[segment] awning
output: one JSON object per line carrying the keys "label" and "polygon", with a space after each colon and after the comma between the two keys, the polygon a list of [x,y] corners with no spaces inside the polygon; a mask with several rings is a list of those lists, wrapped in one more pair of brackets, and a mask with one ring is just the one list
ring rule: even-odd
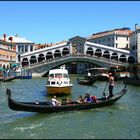
{"label": "awning", "polygon": [[3,71],[4,70],[3,67],[0,67],[0,71]]}
{"label": "awning", "polygon": [[13,63],[12,66],[14,67],[19,66],[19,64]]}

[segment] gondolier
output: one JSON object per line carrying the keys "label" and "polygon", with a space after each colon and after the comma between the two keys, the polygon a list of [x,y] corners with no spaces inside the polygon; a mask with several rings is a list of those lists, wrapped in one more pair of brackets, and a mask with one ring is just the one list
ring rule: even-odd
{"label": "gondolier", "polygon": [[113,95],[114,82],[114,78],[112,74],[113,73],[109,73],[109,77],[108,75],[109,79],[109,88],[108,86],[109,90],[109,97],[112,97]]}

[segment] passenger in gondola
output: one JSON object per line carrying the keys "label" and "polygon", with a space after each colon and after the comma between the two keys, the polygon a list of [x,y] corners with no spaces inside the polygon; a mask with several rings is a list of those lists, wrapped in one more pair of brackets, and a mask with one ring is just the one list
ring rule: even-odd
{"label": "passenger in gondola", "polygon": [[84,100],[82,96],[80,95],[79,94],[77,101],[79,103],[84,103]]}
{"label": "passenger in gondola", "polygon": [[50,100],[52,101],[52,105],[55,106],[60,106],[61,104],[61,102],[56,99],[56,96],[55,96]]}
{"label": "passenger in gondola", "polygon": [[84,98],[84,102],[88,102],[86,103],[92,102],[92,98],[91,98],[90,94],[86,93]]}
{"label": "passenger in gondola", "polygon": [[97,97],[93,95],[92,97],[91,95],[92,101],[93,102],[97,102]]}
{"label": "passenger in gondola", "polygon": [[36,99],[35,104],[37,104],[38,106],[39,103]]}

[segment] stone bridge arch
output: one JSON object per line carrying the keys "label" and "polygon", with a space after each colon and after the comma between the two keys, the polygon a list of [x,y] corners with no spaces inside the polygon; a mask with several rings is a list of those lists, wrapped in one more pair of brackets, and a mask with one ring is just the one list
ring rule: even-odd
{"label": "stone bridge arch", "polygon": [[72,56],[74,55],[70,56],[58,58],[57,59],[46,62],[45,62],[38,64],[37,64],[33,66],[27,67],[27,69],[29,69],[33,72],[31,73],[36,73],[40,75],[40,77],[42,77],[46,75],[47,72],[48,74],[48,71],[54,68],[61,66],[61,65],[70,63],[75,62],[88,62],[96,65],[102,67],[110,68],[110,67],[118,65],[118,66],[123,65],[129,65],[126,63],[117,63],[116,61],[116,64],[113,60],[113,62],[108,61],[108,59],[102,60],[104,59],[99,59],[101,58],[94,56],[94,57],[83,55],[85,56]]}

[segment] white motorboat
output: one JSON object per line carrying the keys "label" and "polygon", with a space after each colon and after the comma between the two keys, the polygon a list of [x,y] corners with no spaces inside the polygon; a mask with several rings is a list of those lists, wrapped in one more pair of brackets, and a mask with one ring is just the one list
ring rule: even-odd
{"label": "white motorboat", "polygon": [[46,86],[47,90],[47,93],[51,95],[56,94],[54,95],[59,94],[70,94],[71,92],[71,91],[73,84],[72,84],[70,79],[69,76],[67,68],[66,70],[65,67],[60,67],[60,69],[53,69],[49,71],[49,73]]}

